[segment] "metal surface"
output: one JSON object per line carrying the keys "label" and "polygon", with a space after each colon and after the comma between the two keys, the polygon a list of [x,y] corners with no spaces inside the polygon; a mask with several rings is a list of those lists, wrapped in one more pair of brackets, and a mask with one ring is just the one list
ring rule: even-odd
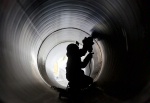
{"label": "metal surface", "polygon": [[[92,76],[99,86],[109,90],[110,86],[119,84],[119,88],[122,85],[127,85],[129,81],[126,77],[131,69],[126,69],[128,68],[125,61],[128,59],[132,61],[132,57],[137,56],[139,52],[134,56],[134,52],[138,50],[143,46],[140,44],[144,37],[143,30],[143,25],[141,25],[140,17],[141,14],[139,6],[141,2],[138,0],[1,0],[0,7],[0,59],[1,68],[0,75],[0,97],[7,103],[29,103],[37,103],[37,101],[41,103],[48,103],[41,99],[37,99],[43,97],[39,94],[49,91],[49,98],[53,99],[51,98],[57,93],[49,87],[56,86],[64,89],[67,83],[64,78],[61,81],[62,83],[56,80],[54,72],[54,64],[59,60],[65,56],[66,50],[66,46],[70,43],[77,41],[79,41],[81,47],[84,37],[88,37],[95,28],[97,30],[107,37],[101,40],[101,35],[95,40],[94,49],[94,54],[91,67],[92,67],[91,78]],[[89,67],[88,65],[85,71],[88,76],[89,73]],[[64,77],[65,73],[64,69],[61,69],[63,73],[61,77]],[[132,78],[132,73],[128,76]],[[128,81],[125,83],[121,81],[125,81],[123,80]],[[135,45],[138,43],[139,47]]]}

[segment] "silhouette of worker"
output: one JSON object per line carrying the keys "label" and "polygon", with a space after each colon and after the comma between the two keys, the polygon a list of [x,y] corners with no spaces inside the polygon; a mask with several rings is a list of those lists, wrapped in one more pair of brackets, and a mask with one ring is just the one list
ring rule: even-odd
{"label": "silhouette of worker", "polygon": [[[93,79],[90,77],[85,75],[83,70],[81,69],[85,68],[91,59],[93,54],[92,51],[92,45],[94,44],[93,42],[93,38],[89,37],[83,40],[83,48],[81,49],[79,49],[79,44],[77,41],[76,44],[69,44],[67,47],[67,53],[68,59],[66,69],[66,77],[69,82],[71,87],[77,88],[79,89],[88,87],[89,85],[93,83]],[[83,61],[82,63],[81,58],[81,57],[85,55],[88,52],[86,51],[90,52],[88,54]]]}

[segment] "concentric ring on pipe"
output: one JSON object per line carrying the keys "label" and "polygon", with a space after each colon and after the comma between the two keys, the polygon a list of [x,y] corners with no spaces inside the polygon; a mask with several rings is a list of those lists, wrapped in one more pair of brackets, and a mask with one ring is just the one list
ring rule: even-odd
{"label": "concentric ring on pipe", "polygon": [[[77,28],[69,27],[67,28],[62,28],[57,30],[53,32],[45,38],[40,47],[39,50],[37,57],[38,57],[37,61],[38,63],[38,67],[41,75],[43,79],[48,85],[53,86],[57,86],[62,88],[65,86],[63,86],[54,79],[54,77],[53,73],[49,71],[51,69],[45,70],[47,69],[46,64],[47,58],[48,56],[51,52],[56,46],[61,44],[62,43],[66,43],[64,49],[60,48],[61,51],[62,52],[64,53],[63,55],[67,54],[66,53],[66,48],[69,43],[75,43],[75,41],[79,41],[80,44],[82,44],[82,41],[84,38],[89,36],[89,34],[84,31]],[[95,80],[97,77],[97,76],[101,70],[102,55],[101,52],[100,43],[97,42],[99,41],[94,40],[95,43],[93,47],[94,54],[93,59],[91,63],[91,66],[88,65],[87,70],[91,69],[88,67],[92,67],[91,74],[91,78],[92,76]],[[52,59],[50,63],[53,62],[51,68],[52,68],[54,64],[53,65],[54,61]],[[60,53],[60,51],[55,51],[55,53],[58,54]],[[89,75],[89,71],[88,70],[86,74],[86,71],[85,74]],[[56,55],[52,58],[58,58],[57,55]]]}

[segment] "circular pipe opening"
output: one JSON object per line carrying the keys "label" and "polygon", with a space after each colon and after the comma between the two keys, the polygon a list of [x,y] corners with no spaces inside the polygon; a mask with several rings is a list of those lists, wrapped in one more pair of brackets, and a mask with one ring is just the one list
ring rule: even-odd
{"label": "circular pipe opening", "polygon": [[[65,88],[66,87],[68,82],[65,75],[66,74],[66,70],[65,70],[67,59],[66,52],[66,48],[70,43],[74,43],[77,41],[80,43],[79,48],[82,48],[82,41],[84,38],[89,36],[89,34],[82,30],[77,28],[73,28],[69,27],[71,28],[65,28],[57,30],[53,32],[45,38],[41,45],[39,49],[38,56],[38,64],[40,73],[44,81],[50,86],[56,86],[61,88]],[[102,54],[100,46],[101,44],[96,40],[94,40],[95,44],[93,46],[93,51],[94,53],[93,58],[91,61],[84,70],[85,74],[91,76],[95,81],[98,79],[102,64]],[[82,59],[84,59],[85,56],[81,58]]]}

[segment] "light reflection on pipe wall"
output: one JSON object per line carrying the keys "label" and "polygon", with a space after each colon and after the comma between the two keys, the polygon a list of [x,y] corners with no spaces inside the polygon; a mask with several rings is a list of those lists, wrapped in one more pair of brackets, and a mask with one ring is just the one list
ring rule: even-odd
{"label": "light reflection on pipe wall", "polygon": [[[111,32],[118,31],[118,27],[123,27],[126,31],[128,36],[128,40],[130,41],[138,38],[135,38],[138,32],[136,27],[134,26],[138,24],[138,12],[135,11],[138,10],[136,3],[133,1],[125,0],[123,1],[117,0],[112,1],[110,0],[65,0],[8,0],[1,0],[0,8],[0,22],[1,20],[0,29],[0,56],[1,60],[0,85],[1,89],[0,96],[3,100],[9,103],[12,101],[15,103],[25,103],[29,102],[36,103],[41,102],[35,98],[39,96],[46,91],[50,91],[51,98],[55,92],[48,87],[40,74],[37,62],[38,57],[38,53],[40,46],[45,38],[54,31],[58,30],[58,29],[71,27],[78,28],[90,34],[91,34],[91,29],[97,25],[99,25],[99,30],[109,35],[112,35]],[[67,34],[63,34],[67,37],[73,34],[69,33]],[[98,42],[99,46],[102,45],[100,42]],[[55,39],[59,41],[59,38]],[[79,33],[72,31],[75,33]],[[114,36],[117,34],[113,34]]]}

